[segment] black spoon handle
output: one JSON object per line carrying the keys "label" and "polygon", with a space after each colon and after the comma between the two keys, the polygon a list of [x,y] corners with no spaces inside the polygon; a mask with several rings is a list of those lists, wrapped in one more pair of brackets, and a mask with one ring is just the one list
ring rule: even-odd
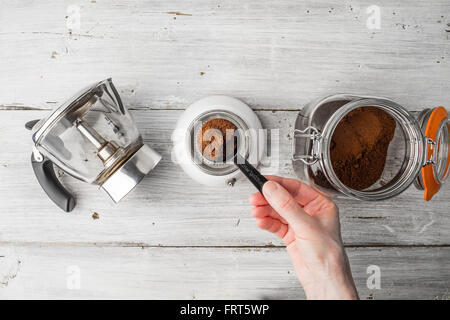
{"label": "black spoon handle", "polygon": [[268,181],[263,175],[261,175],[259,171],[245,159],[241,156],[238,153],[234,158],[234,162],[236,165],[241,171],[260,192],[262,193],[262,189],[264,184]]}

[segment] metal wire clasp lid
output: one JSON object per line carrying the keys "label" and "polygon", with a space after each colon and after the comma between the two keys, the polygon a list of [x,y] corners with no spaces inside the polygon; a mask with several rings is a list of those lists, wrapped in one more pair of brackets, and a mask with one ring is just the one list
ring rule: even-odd
{"label": "metal wire clasp lid", "polygon": [[[296,128],[293,132],[293,136],[294,136],[292,144],[292,161],[296,161],[300,160],[307,165],[311,165],[317,162],[320,158],[318,151],[317,143],[322,138],[321,134],[318,129],[312,126],[309,126],[302,130]],[[296,144],[297,138],[307,138],[311,140],[313,144],[311,148],[311,154],[301,155],[296,155]]]}

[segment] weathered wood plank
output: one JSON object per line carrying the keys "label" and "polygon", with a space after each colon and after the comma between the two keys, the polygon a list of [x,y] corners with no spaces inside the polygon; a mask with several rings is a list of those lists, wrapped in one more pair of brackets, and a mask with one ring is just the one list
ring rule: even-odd
{"label": "weathered wood plank", "polygon": [[[261,249],[189,248],[138,248],[58,246],[49,247],[31,246],[18,247],[0,246],[0,298],[51,298],[66,299],[70,298],[97,299],[105,298],[164,299],[304,299],[304,292],[297,281],[285,250],[281,248]],[[449,299],[450,279],[450,268],[448,262],[450,255],[450,248],[353,248],[348,251],[354,277],[361,299]],[[381,273],[381,289],[368,289],[366,282],[368,277],[367,268],[371,265],[379,266]],[[76,278],[79,274],[80,289],[76,289]]]}
{"label": "weathered wood plank", "polygon": [[[261,246],[281,243],[254,227],[246,197],[254,188],[244,181],[231,189],[209,189],[196,185],[170,159],[170,134],[182,109],[199,98],[211,94],[226,94],[240,98],[257,110],[296,110],[310,100],[335,92],[349,92],[388,96],[411,110],[448,103],[450,8],[449,0],[421,1],[378,1],[381,11],[381,30],[368,30],[366,25],[368,1],[300,1],[281,0],[276,2],[227,0],[217,3],[204,0],[192,1],[58,1],[45,0],[37,2],[4,1],[0,3],[0,163],[0,298],[272,298],[295,299],[304,297],[283,248],[136,248],[140,244],[147,246]],[[44,116],[47,112],[33,109],[50,109],[87,84],[109,76],[113,77],[126,104],[134,109],[163,109],[159,111],[134,111],[138,124],[146,141],[164,155],[163,161],[128,198],[116,206],[100,191],[65,176],[63,180],[78,197],[78,207],[72,214],[62,214],[47,198],[35,180],[29,162],[31,140],[23,125],[25,121]],[[344,241],[348,245],[403,245],[407,247],[349,248],[349,254],[361,298],[449,298],[449,266],[450,222],[449,185],[430,203],[425,203],[420,192],[411,187],[406,193],[391,200],[369,204],[339,198]],[[281,128],[281,156],[278,174],[292,176],[289,134],[296,112],[265,112],[257,112],[266,128]],[[382,272],[381,290],[370,290],[365,286],[367,265],[379,265]],[[81,290],[67,290],[67,270],[69,266],[81,267]],[[80,29],[68,27],[77,5],[80,11]],[[439,245],[444,247],[409,247],[412,245]],[[92,212],[99,212],[100,219],[92,220]]]}
{"label": "weathered wood plank", "polygon": [[[381,0],[376,3],[381,8],[381,30],[370,30],[365,26],[369,14],[365,11],[374,2],[366,1],[298,1],[284,0],[267,2],[256,0],[246,1],[232,0],[216,2],[175,0],[171,1],[56,1],[47,0],[38,2],[3,1],[0,6],[0,90],[1,104],[9,105],[19,103],[29,106],[52,107],[55,102],[63,102],[74,90],[111,75],[121,87],[122,95],[136,106],[147,108],[181,108],[206,95],[221,93],[239,97],[256,108],[281,109],[294,109],[315,98],[335,92],[349,92],[388,96],[412,110],[447,103],[450,99],[450,92],[447,88],[449,73],[449,40],[450,4],[447,0],[421,1],[399,1]],[[80,29],[73,27],[76,7],[68,10],[68,5],[79,6]]]}
{"label": "weathered wood plank", "polygon": [[[26,121],[45,116],[49,111],[1,111],[0,133],[2,144],[0,156],[0,241],[4,243],[16,242],[65,243],[141,243],[148,245],[179,246],[263,246],[270,243],[281,244],[271,236],[257,229],[250,215],[250,207],[247,201],[248,195],[256,190],[245,180],[239,181],[234,188],[207,188],[199,185],[186,176],[178,166],[171,162],[170,151],[172,146],[170,136],[181,111],[153,110],[134,110],[133,114],[146,141],[163,155],[163,160],[149,176],[119,205],[114,205],[107,195],[94,187],[66,176],[62,176],[63,182],[76,194],[78,205],[73,213],[65,214],[52,204],[36,181],[30,165],[31,140],[30,133],[22,127]],[[421,193],[412,187],[405,193],[391,200],[374,203],[363,203],[358,201],[339,199],[344,240],[348,245],[397,245],[423,245],[450,244],[449,188],[447,184],[438,196],[430,202],[425,202]],[[294,177],[290,160],[290,132],[296,116],[295,112],[284,112],[258,111],[265,128],[280,128],[280,164],[278,174]],[[100,219],[92,220],[92,212],[99,212]]]}

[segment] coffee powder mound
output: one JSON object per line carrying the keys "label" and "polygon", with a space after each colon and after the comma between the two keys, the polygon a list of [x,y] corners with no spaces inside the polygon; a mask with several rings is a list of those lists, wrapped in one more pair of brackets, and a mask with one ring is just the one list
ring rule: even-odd
{"label": "coffee powder mound", "polygon": [[225,119],[217,118],[218,119],[213,119],[203,123],[202,128],[198,133],[197,138],[197,145],[205,158],[211,161],[223,161],[227,159],[227,151],[229,156],[233,152],[234,132],[237,128],[233,123]]}
{"label": "coffee powder mound", "polygon": [[333,134],[330,149],[332,166],[337,176],[343,184],[352,189],[361,190],[368,188],[378,181],[382,174],[384,169],[389,145],[394,136],[396,126],[396,122],[387,112],[375,107],[363,107],[352,110],[338,124]]}

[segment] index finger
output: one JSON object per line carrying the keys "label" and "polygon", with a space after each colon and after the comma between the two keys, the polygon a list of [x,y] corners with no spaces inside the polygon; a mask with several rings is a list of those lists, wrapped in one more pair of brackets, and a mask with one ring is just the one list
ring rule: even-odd
{"label": "index finger", "polygon": [[[283,186],[294,198],[301,206],[305,206],[312,201],[322,196],[315,190],[301,181],[294,179],[268,175],[264,176],[269,180],[275,181]],[[259,192],[251,196],[251,200],[252,204],[261,205],[269,204]]]}

